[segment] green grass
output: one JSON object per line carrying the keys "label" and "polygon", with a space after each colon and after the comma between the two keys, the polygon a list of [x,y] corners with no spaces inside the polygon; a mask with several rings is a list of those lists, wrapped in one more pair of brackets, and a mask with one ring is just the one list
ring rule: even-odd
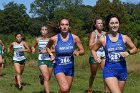
{"label": "green grass", "polygon": [[[37,65],[37,63],[33,62],[28,62],[26,65],[25,70],[22,76],[22,83],[24,87],[22,91],[20,91],[20,93],[44,93],[44,90],[42,85],[40,85],[38,76],[40,72],[39,71]],[[71,93],[87,93],[88,85],[88,80],[90,73],[88,65],[81,67],[75,66],[75,76],[71,90]],[[10,66],[6,66],[3,70],[3,75],[4,76],[0,77],[0,93],[19,93],[19,91],[15,86],[15,84],[14,77],[15,73],[14,69],[12,65],[8,65]],[[132,73],[134,72],[129,72],[129,74],[124,93],[133,93],[137,91],[137,93],[140,93],[139,87],[140,81],[140,76],[136,74]],[[100,69],[99,68],[98,73],[93,86],[95,92],[96,90],[97,92],[95,93],[103,93],[103,89],[102,74]],[[58,93],[58,85],[54,77],[54,75],[53,74],[50,83],[50,85],[51,93]]]}

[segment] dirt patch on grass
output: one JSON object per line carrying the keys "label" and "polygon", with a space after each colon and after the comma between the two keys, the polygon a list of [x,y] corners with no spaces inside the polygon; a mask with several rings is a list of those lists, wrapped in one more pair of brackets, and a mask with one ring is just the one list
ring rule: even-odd
{"label": "dirt patch on grass", "polygon": [[37,61],[35,60],[31,60],[27,62],[26,65],[30,66],[28,67],[33,67],[34,68],[35,67],[36,69],[37,65]]}
{"label": "dirt patch on grass", "polygon": [[129,62],[127,65],[129,73],[130,72],[134,72],[135,74],[139,74],[140,76],[140,61],[136,61],[132,62]]}

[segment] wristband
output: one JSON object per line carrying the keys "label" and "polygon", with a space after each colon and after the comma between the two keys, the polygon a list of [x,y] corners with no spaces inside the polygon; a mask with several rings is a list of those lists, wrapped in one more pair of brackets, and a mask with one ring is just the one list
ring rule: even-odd
{"label": "wristband", "polygon": [[129,50],[127,50],[128,54],[130,55],[131,54]]}

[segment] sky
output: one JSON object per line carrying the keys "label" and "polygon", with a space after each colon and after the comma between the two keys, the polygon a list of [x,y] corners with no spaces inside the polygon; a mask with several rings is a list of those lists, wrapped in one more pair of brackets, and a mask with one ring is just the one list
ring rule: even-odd
{"label": "sky", "polygon": [[[3,9],[3,5],[4,5],[12,1],[13,1],[19,4],[24,4],[25,5],[27,9],[27,12],[29,15],[30,5],[34,0],[0,0],[0,9],[2,10]],[[83,4],[88,5],[94,6],[95,5],[97,0],[83,0]],[[126,2],[135,3],[140,2],[140,0],[121,0],[122,2]]]}

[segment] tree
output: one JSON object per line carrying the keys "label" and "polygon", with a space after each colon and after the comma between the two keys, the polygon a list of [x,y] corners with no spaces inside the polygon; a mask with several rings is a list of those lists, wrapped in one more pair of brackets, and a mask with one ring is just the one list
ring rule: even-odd
{"label": "tree", "polygon": [[19,4],[12,2],[9,3],[5,5],[4,6],[4,11],[3,9],[0,15],[1,16],[0,19],[1,23],[0,21],[0,28],[1,26],[0,32],[4,34],[14,33],[19,32],[26,33],[28,32],[28,28],[29,24],[28,25],[29,17],[27,13],[26,14],[26,9],[24,5],[23,4]]}
{"label": "tree", "polygon": [[111,13],[111,4],[109,0],[99,0],[95,3],[97,4],[93,7],[93,20],[95,16],[96,17],[99,16],[102,17],[104,20],[108,14]]}
{"label": "tree", "polygon": [[140,14],[139,16],[140,12],[140,4],[135,5],[137,4],[131,4],[127,3],[123,5],[125,6],[127,12],[129,15],[130,16],[129,23],[128,27],[129,27],[128,33],[134,41],[134,43],[138,46],[136,47],[140,47],[140,25],[139,27],[140,21]]}
{"label": "tree", "polygon": [[93,18],[97,16],[99,16],[103,18],[105,20],[107,15],[111,14],[112,13],[117,14],[121,19],[121,27],[120,28],[121,32],[125,33],[125,35],[128,30],[128,25],[129,17],[126,11],[125,12],[125,7],[124,6],[121,2],[120,0],[112,0],[112,2],[109,1],[111,0],[98,0],[95,7],[93,9]]}
{"label": "tree", "polygon": [[59,9],[65,9],[73,5],[79,5],[77,4],[81,3],[82,0],[35,0],[31,5],[31,13],[33,13],[33,17],[40,17],[41,19],[41,21],[47,22],[53,19],[54,17],[54,12]]}
{"label": "tree", "polygon": [[120,0],[113,0],[112,4],[111,5],[111,12],[117,14],[119,17],[121,22],[120,29],[121,33],[127,34],[129,29],[129,25],[128,27],[129,21],[129,16],[127,12],[126,11],[124,6]]}

